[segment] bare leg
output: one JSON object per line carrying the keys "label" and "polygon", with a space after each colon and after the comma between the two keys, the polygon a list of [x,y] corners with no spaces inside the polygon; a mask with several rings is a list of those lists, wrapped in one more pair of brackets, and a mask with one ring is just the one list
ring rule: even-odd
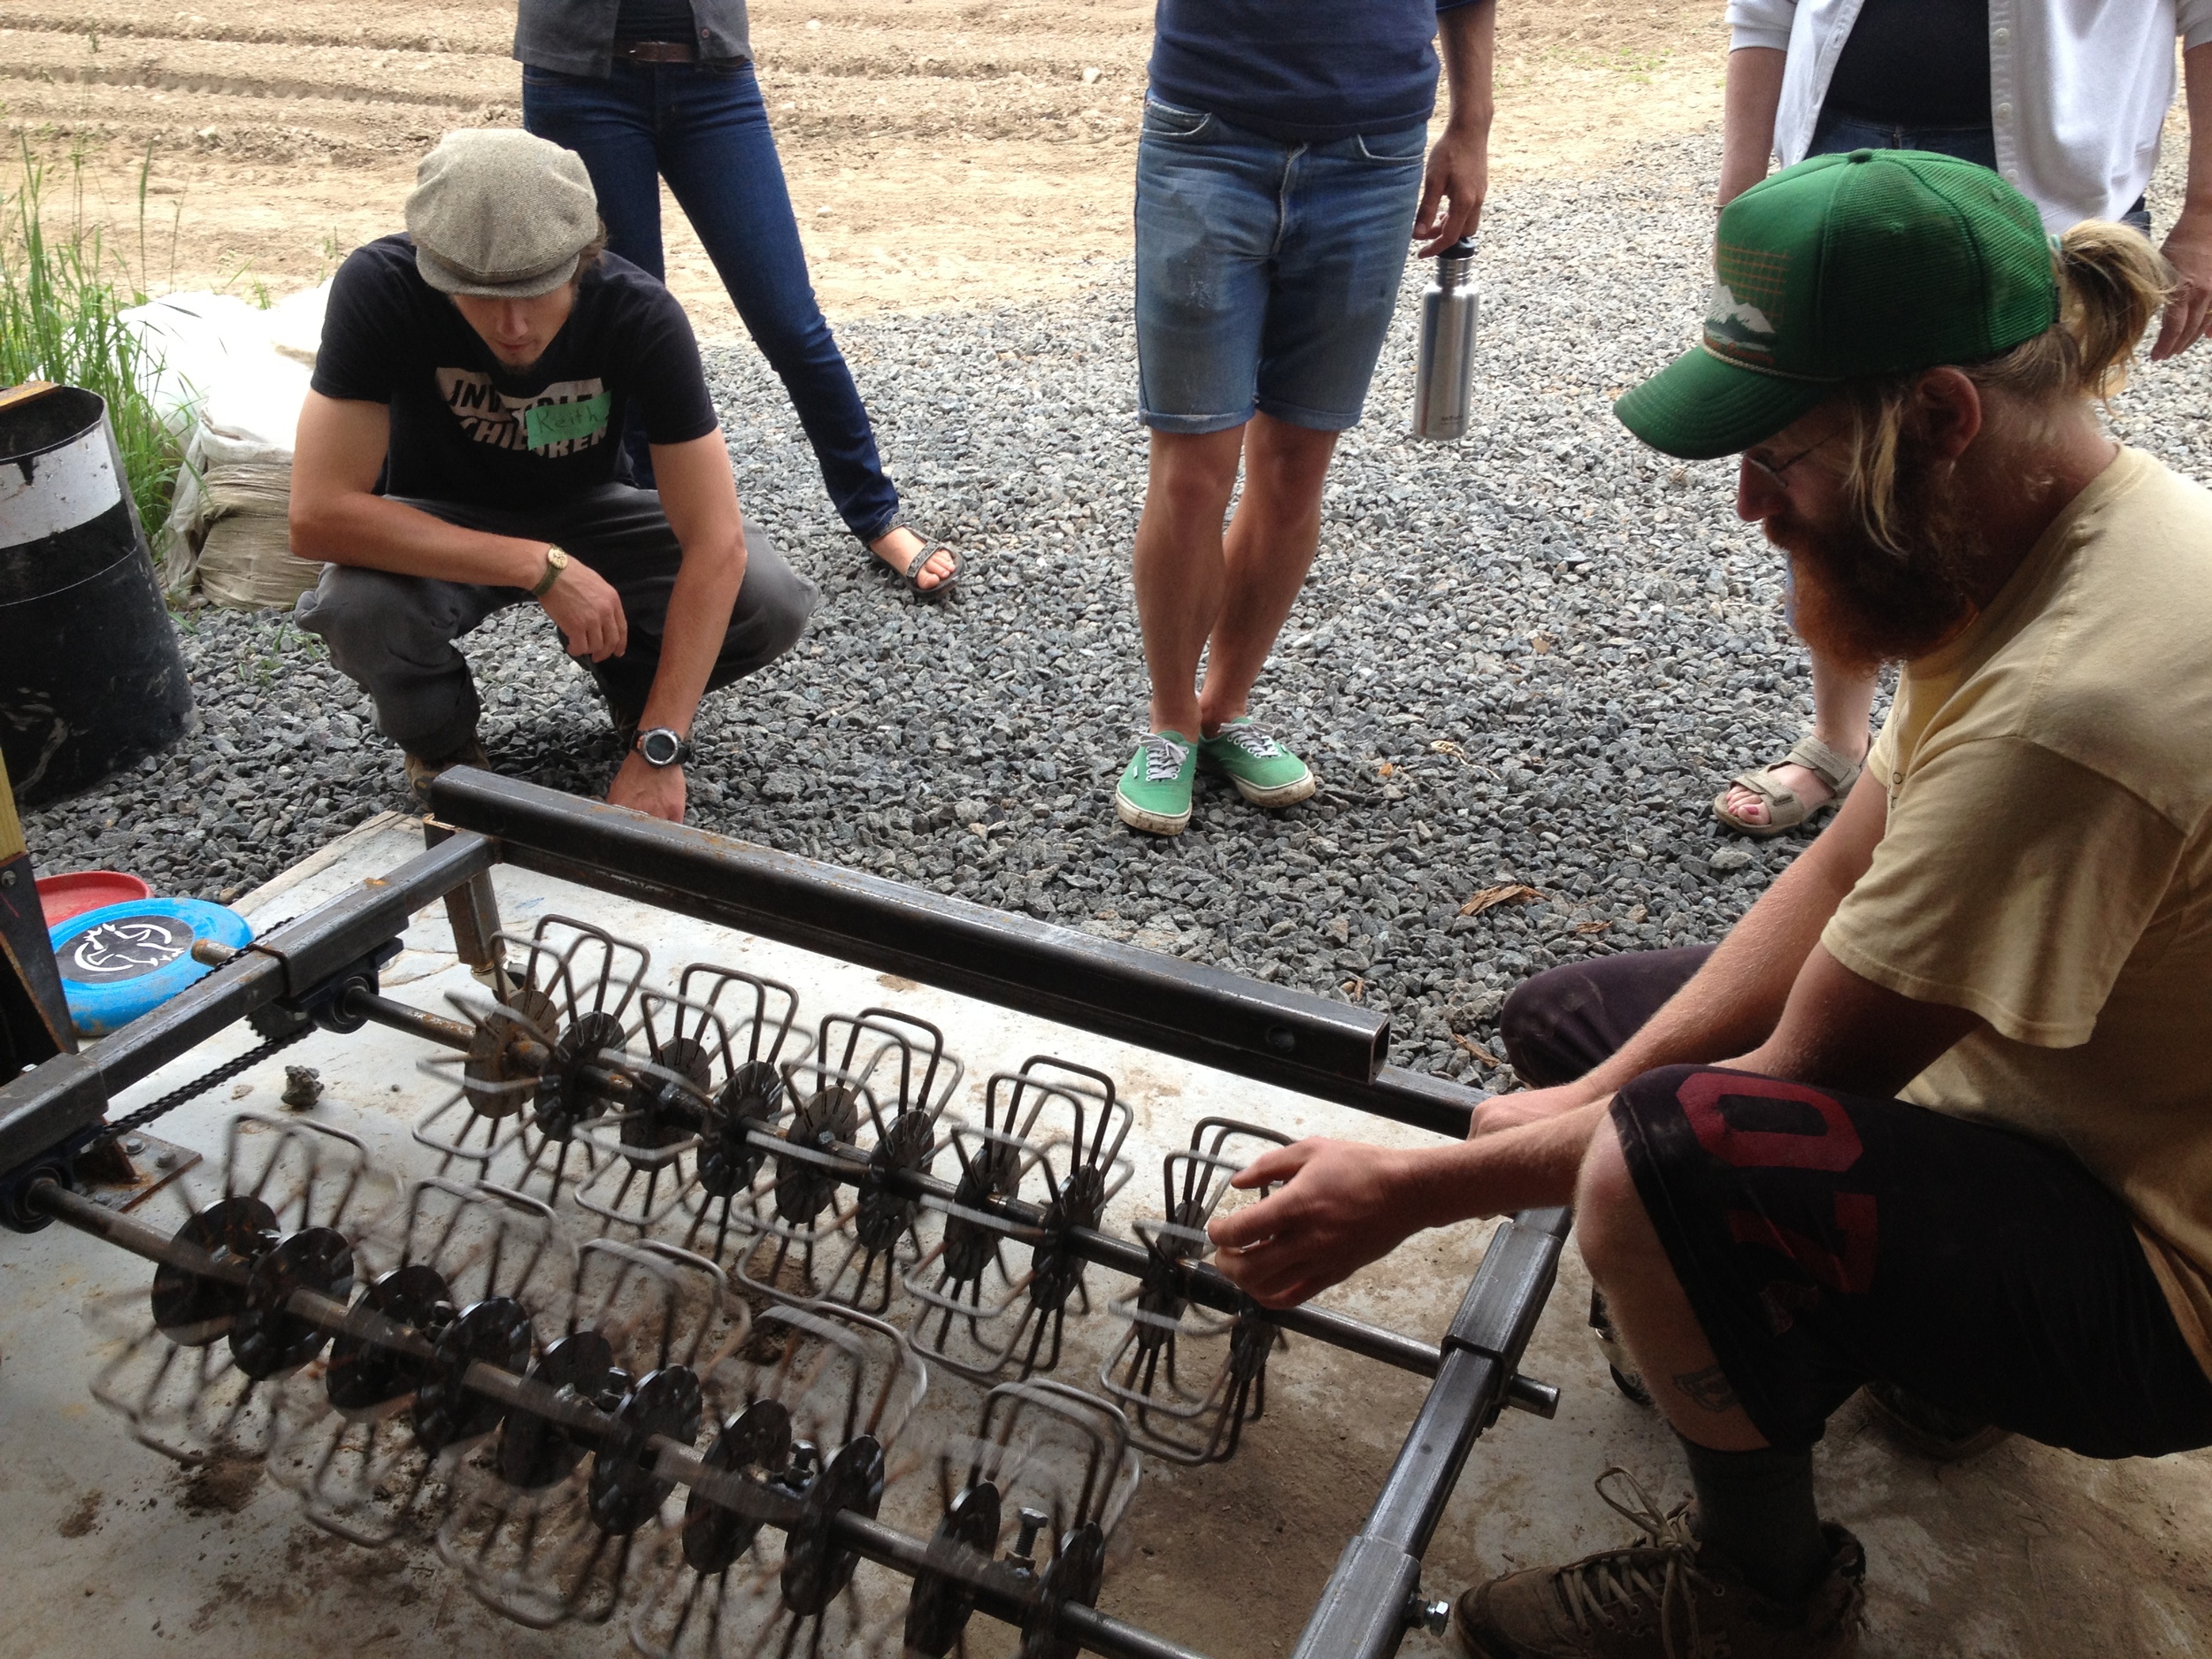
{"label": "bare leg", "polygon": [[1234,486],[1246,427],[1210,434],[1151,433],[1148,490],[1136,538],[1133,580],[1151,687],[1150,726],[1153,731],[1172,730],[1194,740],[1199,735],[1200,709],[1194,684],[1199,659],[1222,611],[1225,587],[1224,519]]}
{"label": "bare leg", "polygon": [[1657,1403],[1681,1440],[1698,1500],[1700,1543],[1735,1566],[1755,1590],[1786,1603],[1799,1601],[1826,1582],[1830,1616],[1847,1619],[1855,1611],[1855,1546],[1842,1555],[1818,1519],[1810,1449],[1770,1447],[1739,1402],[1680,1285],[1629,1172],[1617,1133],[1609,1118],[1593,1136],[1578,1181],[1576,1233],[1593,1275],[1605,1293],[1615,1321]]}
{"label": "bare leg", "polygon": [[1768,1444],[1736,1401],[1647,1214],[1626,1165],[1617,1133],[1609,1118],[1594,1133],[1579,1173],[1576,1202],[1576,1236],[1594,1279],[1603,1291],[1613,1320],[1660,1409],[1683,1439],[1720,1451],[1755,1450]]}
{"label": "bare leg", "polygon": [[[1815,710],[1812,733],[1822,742],[1846,758],[1863,761],[1870,742],[1869,726],[1878,681],[1843,671],[1816,652],[1811,654]],[[1833,793],[1817,775],[1800,765],[1785,764],[1776,768],[1778,778],[1812,809],[1827,803]],[[1750,823],[1767,822],[1767,803],[1761,795],[1738,787],[1728,793],[1728,810]]]}
{"label": "bare leg", "polygon": [[1317,548],[1323,487],[1339,434],[1294,426],[1261,413],[1245,429],[1245,488],[1225,539],[1225,588],[1210,641],[1199,714],[1204,735],[1247,712],[1251,689],[1309,572]]}

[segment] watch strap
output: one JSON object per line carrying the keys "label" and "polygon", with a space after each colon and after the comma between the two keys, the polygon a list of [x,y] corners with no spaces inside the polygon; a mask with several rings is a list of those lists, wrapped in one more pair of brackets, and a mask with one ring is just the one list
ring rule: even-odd
{"label": "watch strap", "polygon": [[541,599],[550,589],[566,567],[569,556],[557,545],[549,544],[547,549],[544,571],[536,585],[529,592],[533,599]]}

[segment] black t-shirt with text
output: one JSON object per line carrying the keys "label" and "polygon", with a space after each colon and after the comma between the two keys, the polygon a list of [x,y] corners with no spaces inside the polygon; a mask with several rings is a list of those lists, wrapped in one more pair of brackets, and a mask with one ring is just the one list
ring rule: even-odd
{"label": "black t-shirt with text", "polygon": [[421,280],[410,239],[400,234],[363,245],[348,257],[334,280],[311,385],[328,398],[386,403],[390,411],[390,444],[381,493],[497,507],[528,507],[623,479],[620,439],[626,411],[634,403],[650,442],[667,445],[697,439],[718,428],[693,332],[679,303],[660,282],[617,256],[603,253],[579,281],[571,315],[539,361],[522,375],[503,367],[446,296]]}

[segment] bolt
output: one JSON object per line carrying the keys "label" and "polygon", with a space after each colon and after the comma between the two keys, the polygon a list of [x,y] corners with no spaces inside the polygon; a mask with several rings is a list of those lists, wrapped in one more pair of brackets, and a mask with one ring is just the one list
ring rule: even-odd
{"label": "bolt", "polygon": [[1007,1556],[1008,1563],[1021,1571],[1033,1571],[1034,1566],[1033,1549],[1037,1534],[1048,1524],[1048,1517],[1041,1511],[1025,1507],[1018,1510],[1019,1530],[1018,1541]]}
{"label": "bolt", "polygon": [[19,872],[12,867],[0,872],[0,887],[12,887],[17,884]]}
{"label": "bolt", "polygon": [[793,1441],[789,1453],[789,1464],[782,1479],[783,1484],[794,1490],[803,1490],[810,1485],[815,1477],[815,1467],[819,1449],[810,1441],[801,1440]]}
{"label": "bolt", "polygon": [[155,1164],[157,1169],[164,1171],[173,1169],[178,1162],[176,1152],[165,1149],[156,1155]]}
{"label": "bolt", "polygon": [[1444,1634],[1448,1625],[1454,1603],[1447,1600],[1427,1601],[1417,1593],[1409,1599],[1406,1613],[1408,1626],[1421,1628],[1433,1634]]}
{"label": "bolt", "polygon": [[144,1152],[146,1144],[144,1141],[137,1137],[128,1137],[123,1142],[123,1149],[127,1155],[137,1156]]}

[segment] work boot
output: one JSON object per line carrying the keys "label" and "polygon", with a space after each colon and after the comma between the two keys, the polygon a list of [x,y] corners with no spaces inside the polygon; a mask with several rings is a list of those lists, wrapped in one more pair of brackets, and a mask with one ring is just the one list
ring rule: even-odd
{"label": "work boot", "polygon": [[2009,1431],[1932,1403],[1894,1384],[1877,1381],[1866,1384],[1863,1390],[1875,1414],[1892,1435],[1913,1450],[1938,1463],[1955,1463],[1970,1458],[2010,1437]]}
{"label": "work boot", "polygon": [[488,758],[479,737],[473,734],[463,748],[442,759],[432,761],[411,753],[403,756],[405,771],[414,802],[420,810],[427,812],[430,807],[430,783],[445,771],[454,766],[465,765],[488,769]]}
{"label": "work boot", "polygon": [[[1823,1524],[1832,1563],[1825,1577],[1795,1604],[1779,1602],[1752,1587],[1728,1561],[1699,1544],[1690,1503],[1663,1514],[1634,1478],[1616,1466],[1599,1478],[1596,1487],[1608,1504],[1639,1527],[1642,1536],[1635,1545],[1587,1555],[1566,1566],[1509,1573],[1470,1589],[1455,1602],[1448,1640],[1464,1659],[1846,1659],[1856,1651],[1863,1600],[1864,1553],[1854,1536],[1838,1525]],[[1606,1486],[1617,1479],[1633,1494],[1634,1505],[1617,1501]]]}

